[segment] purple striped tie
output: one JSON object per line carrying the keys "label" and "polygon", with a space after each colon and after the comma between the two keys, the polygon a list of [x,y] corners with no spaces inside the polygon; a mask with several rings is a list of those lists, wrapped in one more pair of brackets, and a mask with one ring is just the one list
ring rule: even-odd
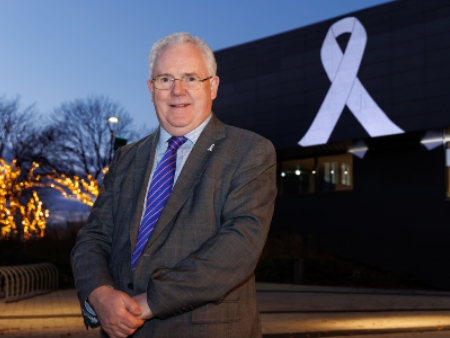
{"label": "purple striped tie", "polygon": [[167,149],[157,166],[155,171],[148,192],[145,213],[141,221],[138,234],[137,242],[133,253],[131,262],[132,270],[134,271],[140,256],[151,234],[172,190],[174,180],[176,165],[176,157],[178,148],[188,140],[185,136],[179,137],[172,136],[168,142],[169,144]]}

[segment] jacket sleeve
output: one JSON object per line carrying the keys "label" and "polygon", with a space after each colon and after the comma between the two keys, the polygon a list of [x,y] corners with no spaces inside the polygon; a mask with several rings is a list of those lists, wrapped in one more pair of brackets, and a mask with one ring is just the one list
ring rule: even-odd
{"label": "jacket sleeve", "polygon": [[117,163],[121,155],[121,148],[115,154],[109,170],[104,177],[102,186],[86,224],[78,233],[76,243],[71,254],[71,264],[74,275],[78,298],[83,309],[84,304],[89,294],[98,287],[104,285],[108,285],[115,287],[114,282],[109,271],[108,266],[112,243],[113,225],[112,200],[113,189],[114,171]]}
{"label": "jacket sleeve", "polygon": [[275,151],[272,144],[267,140],[261,138],[256,142],[245,145],[247,149],[243,156],[233,158],[236,164],[228,191],[220,192],[226,196],[220,214],[217,218],[219,223],[217,233],[202,244],[200,248],[171,268],[161,267],[155,271],[149,281],[147,292],[149,305],[155,316],[162,319],[186,312],[210,303],[220,303],[228,293],[252,276],[266,240],[272,217],[276,192],[276,160]]}

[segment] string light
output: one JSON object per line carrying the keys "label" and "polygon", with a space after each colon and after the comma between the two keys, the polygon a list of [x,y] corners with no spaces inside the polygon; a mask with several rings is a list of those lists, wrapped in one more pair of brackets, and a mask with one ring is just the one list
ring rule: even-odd
{"label": "string light", "polygon": [[[35,237],[43,237],[49,212],[43,208],[43,205],[38,196],[36,191],[32,190],[28,201],[25,205],[19,202],[27,197],[23,193],[28,189],[34,187],[36,182],[30,181],[30,177],[32,177],[37,165],[31,169],[29,173],[25,179],[21,179],[21,171],[14,159],[10,165],[0,158],[0,223],[1,229],[0,238],[8,238],[13,234],[19,237],[19,230],[23,228],[23,236],[25,240]],[[20,227],[16,224],[20,223]]]}
{"label": "string light", "polygon": [[[38,188],[50,188],[55,189],[61,193],[65,198],[73,198],[91,207],[95,199],[98,195],[99,191],[98,181],[90,175],[85,179],[81,179],[77,176],[71,177],[54,172],[42,176],[34,173],[39,167],[39,163],[33,163],[26,177],[22,176],[20,167],[16,165],[16,159],[10,165],[0,158],[0,238],[8,238],[12,235],[19,236],[22,228],[24,240],[35,238],[44,237],[47,221],[50,215],[49,210],[44,208],[43,203],[40,199],[35,189]],[[22,202],[31,192],[31,195],[26,203]],[[107,169],[102,172],[106,173]]]}
{"label": "string light", "polygon": [[[52,182],[45,184],[45,187],[53,188],[59,191],[64,197],[69,198],[74,198],[84,204],[89,206],[93,206],[94,200],[98,196],[99,190],[99,186],[96,179],[89,174],[86,179],[82,179],[75,175],[73,178],[69,177],[64,174],[58,174],[54,172],[49,175],[45,175],[45,179],[46,178]],[[103,169],[103,173],[106,173],[107,169]],[[66,192],[65,187],[70,193]],[[39,175],[37,179],[40,179]]]}

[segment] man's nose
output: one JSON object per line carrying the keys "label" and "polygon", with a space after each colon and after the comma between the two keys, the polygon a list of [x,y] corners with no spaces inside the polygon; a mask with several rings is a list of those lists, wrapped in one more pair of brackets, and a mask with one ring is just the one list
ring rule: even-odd
{"label": "man's nose", "polygon": [[172,94],[175,96],[181,96],[185,95],[185,91],[186,91],[183,85],[183,83],[181,79],[174,79],[174,81],[172,89]]}

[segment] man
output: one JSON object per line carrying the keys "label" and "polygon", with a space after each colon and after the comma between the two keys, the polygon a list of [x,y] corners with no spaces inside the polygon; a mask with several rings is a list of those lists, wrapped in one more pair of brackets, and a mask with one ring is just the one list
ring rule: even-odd
{"label": "man", "polygon": [[150,78],[148,85],[160,125],[159,130],[138,142],[120,148],[115,155],[100,192],[86,225],[79,233],[72,254],[72,263],[78,295],[87,324],[93,326],[98,322],[102,328],[102,333],[112,338],[129,336],[140,337],[194,338],[209,337],[261,337],[261,327],[256,304],[254,270],[264,245],[271,220],[276,192],[275,176],[276,164],[274,149],[270,142],[254,133],[223,124],[212,113],[212,103],[217,95],[219,79],[216,75],[216,63],[211,49],[200,39],[185,33],[175,33],[155,43],[150,54]]}

